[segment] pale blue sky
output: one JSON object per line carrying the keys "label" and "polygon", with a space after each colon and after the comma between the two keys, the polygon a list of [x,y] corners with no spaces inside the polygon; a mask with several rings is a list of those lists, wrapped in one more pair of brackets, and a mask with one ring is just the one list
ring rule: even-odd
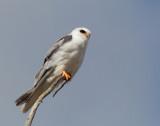
{"label": "pale blue sky", "polygon": [[69,32],[75,27],[80,26],[86,26],[92,31],[92,35],[84,62],[80,70],[72,81],[62,89],[54,99],[49,95],[40,106],[33,124],[35,126],[98,126],[159,126],[160,122],[160,57],[160,1],[158,0],[67,0],[0,0],[0,55],[1,59],[0,66],[1,83],[0,94],[0,121],[2,126],[22,126],[27,115],[21,113],[14,103],[15,99],[25,91],[31,87],[33,82],[34,76],[40,67],[46,52],[52,43],[60,37]]}

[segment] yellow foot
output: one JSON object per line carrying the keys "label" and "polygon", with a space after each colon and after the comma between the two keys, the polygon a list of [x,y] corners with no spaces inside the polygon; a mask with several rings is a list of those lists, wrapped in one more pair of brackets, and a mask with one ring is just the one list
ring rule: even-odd
{"label": "yellow foot", "polygon": [[64,80],[68,80],[67,81],[71,79],[71,74],[69,72],[63,71],[62,72],[62,76],[66,79]]}

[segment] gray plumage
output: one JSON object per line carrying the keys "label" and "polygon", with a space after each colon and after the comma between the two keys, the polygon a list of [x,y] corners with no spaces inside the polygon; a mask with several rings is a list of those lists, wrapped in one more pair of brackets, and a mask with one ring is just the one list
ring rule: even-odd
{"label": "gray plumage", "polygon": [[36,100],[41,94],[43,92],[51,85],[49,83],[45,82],[47,77],[54,71],[54,68],[51,67],[46,69],[45,65],[50,59],[53,54],[57,52],[60,46],[61,46],[72,39],[72,35],[68,35],[66,36],[65,36],[58,40],[49,50],[44,60],[44,63],[42,67],[38,73],[36,74],[35,79],[34,86],[33,88],[29,90],[18,98],[15,102],[17,106],[21,105],[25,103],[28,103],[24,105],[22,110],[23,112],[27,112],[34,103]]}
{"label": "gray plumage", "polygon": [[56,42],[48,51],[43,63],[42,67],[37,74],[36,74],[33,88],[32,88],[18,98],[15,102],[17,106],[22,105],[22,112],[27,112],[33,105],[41,94],[48,89],[51,85],[55,85],[55,87],[53,90],[55,91],[56,89],[60,84],[57,85],[57,82],[54,82],[54,77],[63,71],[65,71],[69,72],[72,76],[72,78],[80,66],[83,60],[84,55],[86,48],[89,37],[90,39],[90,34],[91,34],[89,30],[83,27],[80,28],[77,28],[75,29],[69,34],[63,37]]}

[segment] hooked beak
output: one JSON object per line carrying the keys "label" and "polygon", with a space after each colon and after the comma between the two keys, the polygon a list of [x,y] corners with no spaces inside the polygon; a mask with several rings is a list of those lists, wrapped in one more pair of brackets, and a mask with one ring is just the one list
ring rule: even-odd
{"label": "hooked beak", "polygon": [[91,35],[91,33],[86,33],[85,36],[89,39]]}

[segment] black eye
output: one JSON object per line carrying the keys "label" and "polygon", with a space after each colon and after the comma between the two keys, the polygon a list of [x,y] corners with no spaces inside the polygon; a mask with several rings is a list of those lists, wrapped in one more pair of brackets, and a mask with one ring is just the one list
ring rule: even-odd
{"label": "black eye", "polygon": [[86,31],[82,29],[79,31],[84,34],[86,33]]}

